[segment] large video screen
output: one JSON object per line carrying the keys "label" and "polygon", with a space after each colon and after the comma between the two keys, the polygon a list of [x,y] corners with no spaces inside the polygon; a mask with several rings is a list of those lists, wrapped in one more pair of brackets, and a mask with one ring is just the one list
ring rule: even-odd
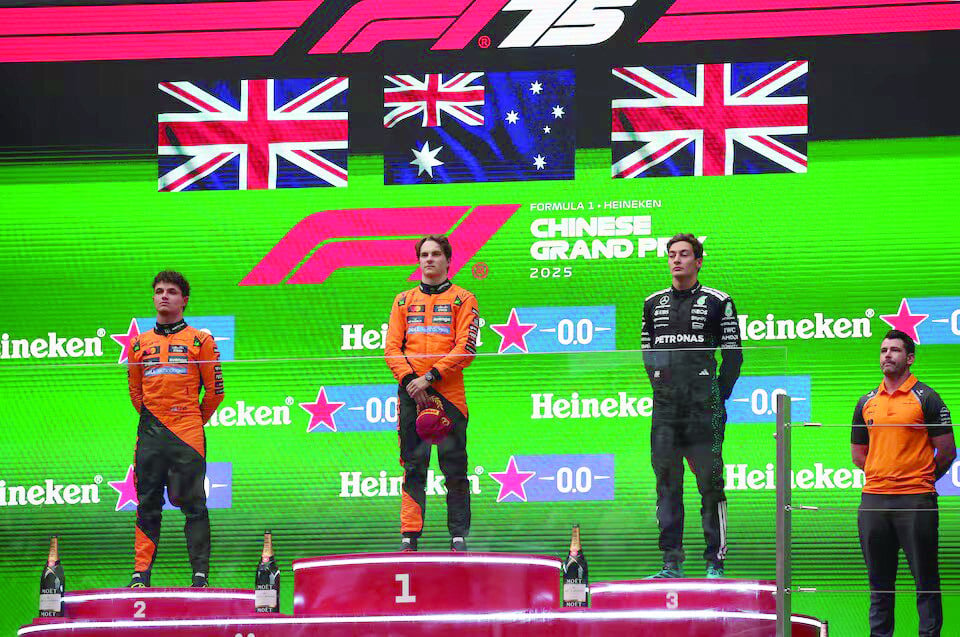
{"label": "large video screen", "polygon": [[[17,89],[5,106],[0,159],[0,335],[0,630],[10,632],[36,615],[37,581],[49,535],[59,534],[68,590],[123,587],[132,569],[136,496],[131,468],[138,420],[126,390],[131,343],[155,324],[150,285],[159,269],[180,270],[192,284],[186,321],[217,338],[226,397],[206,426],[208,503],[213,534],[212,585],[250,588],[264,529],[272,530],[280,563],[316,555],[392,551],[399,545],[400,477],[397,438],[397,384],[383,359],[386,324],[396,295],[418,283],[415,240],[433,232],[451,237],[451,279],[476,296],[481,319],[476,358],[464,374],[469,411],[468,470],[473,510],[470,550],[565,555],[572,524],[580,523],[592,581],[640,579],[661,567],[650,443],[652,393],[640,350],[643,300],[671,285],[665,242],[679,231],[696,234],[706,249],[700,280],[735,300],[744,351],[744,368],[729,400],[723,457],[728,509],[728,577],[775,578],[774,406],[780,393],[792,400],[793,427],[793,502],[820,508],[794,516],[794,584],[818,590],[794,596],[794,610],[826,619],[840,636],[866,630],[869,593],[855,522],[864,477],[850,459],[850,421],[857,400],[880,383],[879,340],[892,327],[912,333],[918,344],[915,374],[954,408],[960,404],[960,269],[954,229],[960,202],[960,128],[942,105],[956,89],[934,88],[956,64],[937,58],[956,31],[936,32],[919,6],[899,34],[884,33],[878,11],[814,19],[801,7],[792,33],[754,6],[750,24],[725,22],[693,1],[642,9],[621,2],[612,23],[542,22],[505,3],[447,16],[449,29],[390,38],[389,22],[364,21],[366,1],[334,7],[295,1],[27,6],[0,10],[0,76]],[[938,483],[944,596],[960,594],[960,464]],[[180,512],[167,505],[153,585],[185,586],[190,578]],[[448,549],[442,476],[435,455],[428,475],[426,524],[420,550]],[[703,543],[695,479],[688,471],[685,491],[688,570],[697,575]],[[901,565],[898,628],[917,629],[906,562]],[[284,581],[281,610],[292,610],[292,576]],[[198,34],[189,39],[165,23],[176,18]],[[960,620],[946,597],[947,627]]]}

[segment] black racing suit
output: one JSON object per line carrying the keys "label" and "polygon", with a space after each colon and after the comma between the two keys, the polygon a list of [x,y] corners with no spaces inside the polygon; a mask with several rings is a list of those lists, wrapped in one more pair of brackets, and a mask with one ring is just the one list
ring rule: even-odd
{"label": "black racing suit", "polygon": [[[654,405],[651,432],[651,452],[657,492],[657,514],[660,531],[659,545],[666,562],[682,563],[685,556],[682,545],[684,515],[683,498],[683,461],[686,457],[696,478],[701,498],[701,513],[706,549],[703,556],[709,562],[721,567],[726,554],[726,504],[721,453],[726,419],[724,402],[731,394],[743,361],[738,321],[733,301],[726,293],[697,284],[688,290],[665,289],[650,295],[644,303],[641,343],[644,353],[644,364],[653,388]],[[722,362],[718,377],[715,352],[718,345],[721,349]]]}

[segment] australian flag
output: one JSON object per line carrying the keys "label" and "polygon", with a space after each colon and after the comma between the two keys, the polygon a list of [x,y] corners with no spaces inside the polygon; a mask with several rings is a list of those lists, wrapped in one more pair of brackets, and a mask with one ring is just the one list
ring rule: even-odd
{"label": "australian flag", "polygon": [[617,82],[616,95],[622,96],[612,101],[612,177],[619,178],[655,176],[716,175],[783,172],[807,172],[807,61],[784,62],[707,64],[653,67],[625,67],[612,69]]}
{"label": "australian flag", "polygon": [[384,184],[451,183],[574,179],[575,142],[574,71],[526,71],[504,73],[470,73],[385,76],[386,84],[384,92],[386,150],[384,156]]}
{"label": "australian flag", "polygon": [[158,86],[167,101],[158,118],[158,190],[162,191],[296,188],[326,186],[345,187],[347,183],[347,103],[348,81],[345,76],[302,79],[267,79],[203,82],[161,82]]}

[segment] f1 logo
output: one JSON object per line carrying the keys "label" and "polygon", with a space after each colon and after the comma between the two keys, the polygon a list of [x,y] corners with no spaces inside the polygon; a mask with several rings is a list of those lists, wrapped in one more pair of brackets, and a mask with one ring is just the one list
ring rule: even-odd
{"label": "f1 logo", "polygon": [[500,48],[545,46],[590,45],[602,43],[615,34],[625,19],[624,12],[614,7],[631,7],[636,0],[511,0],[503,9],[509,11],[525,10],[530,12],[500,45]]}
{"label": "f1 logo", "polygon": [[[412,237],[448,231],[455,226],[449,237],[455,249],[448,272],[451,279],[519,208],[519,204],[499,205],[419,207],[325,211],[309,215],[296,224],[238,285],[311,284],[323,283],[334,270],[350,267],[410,265],[416,261]],[[359,230],[367,236],[346,241],[330,241],[356,237]],[[410,280],[418,279],[418,269],[410,276]]]}
{"label": "f1 logo", "polygon": [[347,11],[335,25],[319,39],[310,54],[371,52],[380,42],[404,40],[436,39],[431,50],[457,50],[465,48],[500,11],[529,11],[527,15],[498,47],[503,48],[600,44],[613,36],[625,20],[624,12],[618,8],[632,6],[637,0],[438,0],[429,4],[417,3],[410,0],[361,0]]}

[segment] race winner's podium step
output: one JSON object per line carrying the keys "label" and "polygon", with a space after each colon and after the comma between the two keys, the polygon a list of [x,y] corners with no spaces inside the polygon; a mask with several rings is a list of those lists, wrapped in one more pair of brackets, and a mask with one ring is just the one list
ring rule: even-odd
{"label": "race winner's podium step", "polygon": [[377,615],[550,610],[560,608],[560,560],[555,557],[496,553],[411,552],[399,553],[329,556],[294,561],[294,615]]}
{"label": "race winner's podium step", "polygon": [[767,613],[776,613],[775,583],[771,581],[724,579],[660,579],[610,582],[597,582],[591,585],[591,607],[595,610],[696,610],[741,611]]}
{"label": "race winner's podium step", "polygon": [[65,615],[71,619],[113,620],[118,619],[140,620],[163,619],[182,619],[216,617],[240,617],[255,614],[254,592],[250,590],[234,589],[151,588],[125,589],[105,589],[67,592],[64,599]]}

